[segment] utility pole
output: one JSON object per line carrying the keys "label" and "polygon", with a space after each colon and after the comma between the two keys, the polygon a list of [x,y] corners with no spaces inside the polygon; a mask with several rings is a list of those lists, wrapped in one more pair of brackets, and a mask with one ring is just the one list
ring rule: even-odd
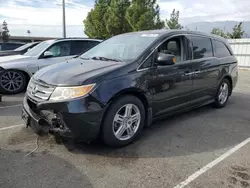
{"label": "utility pole", "polygon": [[63,38],[66,38],[66,27],[65,14],[65,0],[62,0],[63,14]]}

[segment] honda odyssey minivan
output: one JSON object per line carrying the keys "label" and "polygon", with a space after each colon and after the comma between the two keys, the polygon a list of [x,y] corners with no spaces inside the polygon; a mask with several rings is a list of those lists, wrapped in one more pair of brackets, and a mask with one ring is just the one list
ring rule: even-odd
{"label": "honda odyssey minivan", "polygon": [[182,112],[211,103],[220,108],[225,106],[236,85],[238,76],[237,61],[227,41],[220,37],[197,32],[177,30],[154,30],[129,33],[117,35],[101,43],[83,54],[78,58],[73,59],[41,69],[30,80],[23,103],[22,117],[27,126],[31,126],[36,132],[44,131],[63,136],[70,136],[81,140],[90,141],[100,137],[108,146],[124,146],[134,141],[139,135],[145,126],[150,126],[153,120],[177,113]]}

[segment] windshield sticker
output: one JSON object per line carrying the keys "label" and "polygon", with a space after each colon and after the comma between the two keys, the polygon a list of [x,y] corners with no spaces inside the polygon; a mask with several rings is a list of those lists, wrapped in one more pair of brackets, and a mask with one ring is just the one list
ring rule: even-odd
{"label": "windshield sticker", "polygon": [[142,34],[141,37],[156,37],[160,34]]}

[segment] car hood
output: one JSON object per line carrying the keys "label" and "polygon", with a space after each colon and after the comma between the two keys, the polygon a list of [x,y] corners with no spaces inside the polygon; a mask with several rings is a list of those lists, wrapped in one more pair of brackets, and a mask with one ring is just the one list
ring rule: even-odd
{"label": "car hood", "polygon": [[7,63],[13,63],[20,62],[20,60],[24,61],[25,60],[31,59],[33,57],[21,55],[12,55],[10,56],[6,56],[0,57],[0,66]]}
{"label": "car hood", "polygon": [[79,58],[77,58],[64,62],[55,64],[44,68],[35,73],[33,77],[34,79],[39,80],[48,84],[55,85],[62,85],[69,86],[78,85],[82,85],[84,81],[94,76],[105,73],[109,71],[117,68],[124,65],[126,63],[109,61],[89,60],[83,60]]}

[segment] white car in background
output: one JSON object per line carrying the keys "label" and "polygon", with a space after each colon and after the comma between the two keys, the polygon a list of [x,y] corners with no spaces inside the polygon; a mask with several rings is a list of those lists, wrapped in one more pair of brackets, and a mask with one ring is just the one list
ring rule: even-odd
{"label": "white car in background", "polygon": [[0,57],[0,93],[12,94],[19,93],[25,90],[28,82],[31,77],[35,72],[44,67],[67,60],[81,54],[85,52],[91,48],[102,42],[101,40],[84,38],[64,38],[62,39],[49,40],[42,42],[27,52],[23,55],[14,55],[10,56]]}

